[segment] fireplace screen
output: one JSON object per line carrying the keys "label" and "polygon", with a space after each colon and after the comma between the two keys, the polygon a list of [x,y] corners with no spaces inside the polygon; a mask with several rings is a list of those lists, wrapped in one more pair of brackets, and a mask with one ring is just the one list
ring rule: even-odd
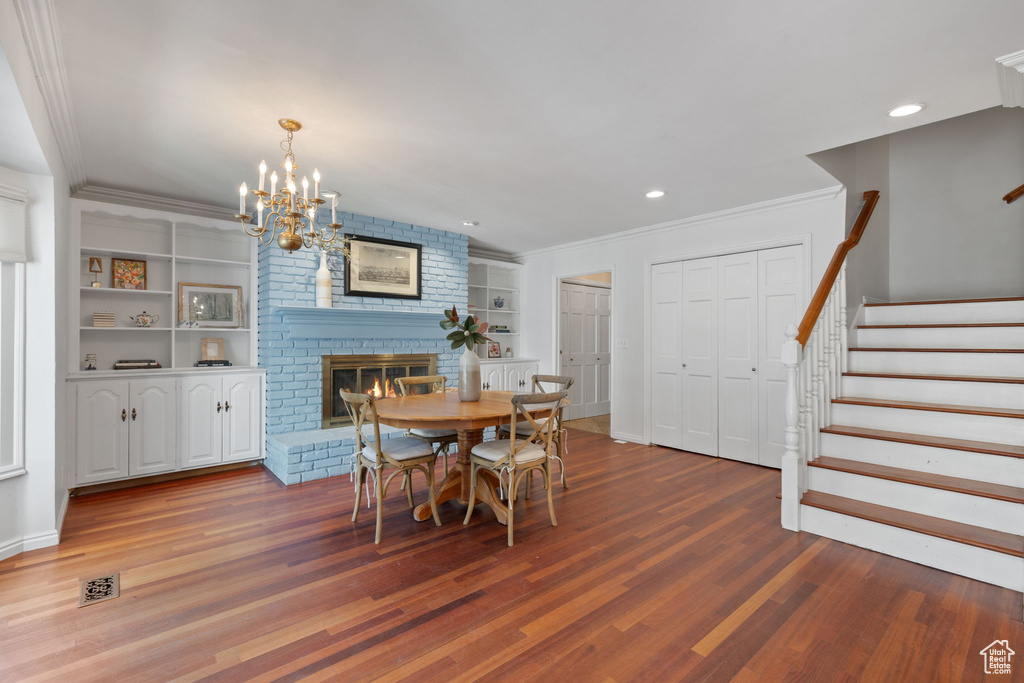
{"label": "fireplace screen", "polygon": [[323,371],[323,400],[322,429],[351,425],[351,421],[340,396],[340,390],[370,394],[380,397],[395,397],[399,392],[395,380],[404,377],[426,376],[436,374],[436,354],[374,354],[370,355],[322,355]]}

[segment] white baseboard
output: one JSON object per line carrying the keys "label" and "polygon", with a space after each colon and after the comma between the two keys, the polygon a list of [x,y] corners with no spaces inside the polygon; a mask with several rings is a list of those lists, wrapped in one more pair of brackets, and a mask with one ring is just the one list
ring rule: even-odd
{"label": "white baseboard", "polygon": [[612,431],[611,436],[612,438],[626,441],[642,445],[644,445],[644,441],[642,437],[637,435],[628,434],[618,431]]}
{"label": "white baseboard", "polygon": [[0,544],[0,561],[28,551],[53,546],[59,543],[63,523],[69,504],[69,493],[65,491],[59,510],[54,530],[28,537],[9,540]]}
{"label": "white baseboard", "polygon": [[34,536],[27,537],[22,541],[23,547],[23,551],[27,552],[33,550],[56,545],[59,543],[59,531],[55,530]]}
{"label": "white baseboard", "polygon": [[65,490],[61,502],[56,521],[56,530],[59,542],[59,537],[62,532],[63,524],[69,504],[70,494],[69,490]]}
{"label": "white baseboard", "polygon": [[16,539],[4,543],[0,543],[0,560],[3,560],[12,557],[21,553],[24,549],[23,539]]}

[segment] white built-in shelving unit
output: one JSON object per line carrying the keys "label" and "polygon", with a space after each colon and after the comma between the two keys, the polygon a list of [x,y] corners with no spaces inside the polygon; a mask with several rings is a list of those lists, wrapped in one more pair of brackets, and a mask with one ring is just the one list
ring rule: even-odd
{"label": "white built-in shelving unit", "polygon": [[[501,358],[489,358],[486,343],[476,349],[484,366],[482,370],[484,389],[519,391],[528,390],[538,369],[538,359],[522,357],[521,301],[520,286],[522,268],[520,264],[470,257],[469,262],[468,285],[468,313],[478,315],[481,320],[490,323],[486,335],[501,346]],[[509,332],[502,332],[495,329],[496,325],[505,327]],[[511,356],[506,356],[507,350],[511,350]]]}

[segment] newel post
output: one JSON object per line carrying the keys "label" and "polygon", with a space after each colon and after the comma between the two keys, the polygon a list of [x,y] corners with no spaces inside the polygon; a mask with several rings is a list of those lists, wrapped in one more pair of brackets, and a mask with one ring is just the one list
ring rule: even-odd
{"label": "newel post", "polygon": [[797,340],[798,328],[790,323],[785,332],[787,340],[782,344],[781,359],[786,368],[787,384],[785,400],[785,451],[782,457],[782,491],[781,524],[787,530],[800,531],[799,509],[803,486],[802,459],[800,449],[800,434],[799,423],[800,409],[798,397],[798,369],[801,360],[802,348]]}

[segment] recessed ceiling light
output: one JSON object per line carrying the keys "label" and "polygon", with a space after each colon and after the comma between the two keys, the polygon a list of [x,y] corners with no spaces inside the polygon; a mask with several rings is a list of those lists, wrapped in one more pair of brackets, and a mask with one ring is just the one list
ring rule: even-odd
{"label": "recessed ceiling light", "polygon": [[331,199],[337,196],[340,197],[341,193],[338,191],[331,190],[321,191],[321,196],[328,199]]}
{"label": "recessed ceiling light", "polygon": [[645,196],[652,199],[657,198],[663,197],[666,193],[662,190],[652,190],[647,192]]}
{"label": "recessed ceiling light", "polygon": [[925,107],[925,105],[920,103],[914,103],[910,104],[902,105],[892,109],[887,112],[888,116],[893,117],[902,117],[912,115],[922,111]]}
{"label": "recessed ceiling light", "polygon": [[472,227],[480,225],[478,221],[471,221],[467,220],[462,222],[462,226],[468,227]]}

